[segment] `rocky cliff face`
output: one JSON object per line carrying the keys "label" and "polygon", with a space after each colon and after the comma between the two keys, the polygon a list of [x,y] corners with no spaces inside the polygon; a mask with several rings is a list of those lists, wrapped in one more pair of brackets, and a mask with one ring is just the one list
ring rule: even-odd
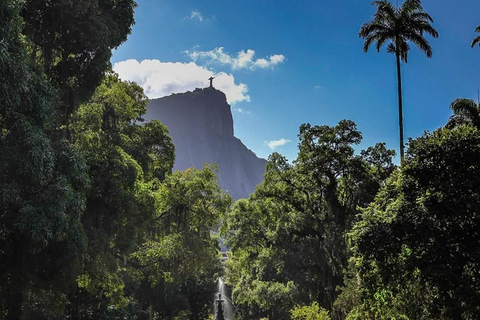
{"label": "rocky cliff face", "polygon": [[147,109],[145,120],[158,119],[168,127],[176,150],[176,158],[174,170],[184,170],[190,167],[202,168],[206,163],[214,163],[219,165],[218,177],[220,186],[235,199],[246,198],[262,180],[265,169],[266,160],[259,158],[240,141],[234,134],[232,114],[224,93],[213,88],[205,88],[152,100]]}

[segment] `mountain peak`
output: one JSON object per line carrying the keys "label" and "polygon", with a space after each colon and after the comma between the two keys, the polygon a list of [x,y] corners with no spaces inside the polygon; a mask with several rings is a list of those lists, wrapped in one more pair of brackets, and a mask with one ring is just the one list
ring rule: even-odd
{"label": "mountain peak", "polygon": [[206,163],[214,163],[219,165],[218,177],[220,186],[236,199],[248,197],[253,192],[256,185],[262,181],[265,168],[266,161],[259,158],[238,139],[234,136],[233,119],[230,107],[223,92],[212,87],[208,87],[187,92],[175,94],[165,97],[151,100],[144,117],[147,121],[158,119],[168,127],[175,147],[176,158],[174,170],[184,170],[190,167],[202,168]]}
{"label": "mountain peak", "polygon": [[[220,98],[227,102],[225,93],[219,90],[214,87],[206,87],[204,88],[197,88],[192,91],[189,91],[181,93],[174,93],[167,97],[182,95],[187,95],[191,94],[195,95],[212,96],[218,96],[219,100]],[[162,98],[158,98],[161,99],[166,98],[164,97]]]}

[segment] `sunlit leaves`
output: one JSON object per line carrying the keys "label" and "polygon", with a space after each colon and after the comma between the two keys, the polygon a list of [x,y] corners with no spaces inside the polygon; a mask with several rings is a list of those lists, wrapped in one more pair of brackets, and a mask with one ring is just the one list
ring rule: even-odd
{"label": "sunlit leaves", "polygon": [[320,307],[317,302],[313,302],[311,305],[305,306],[297,306],[290,311],[292,320],[330,320],[330,317],[328,311]]}

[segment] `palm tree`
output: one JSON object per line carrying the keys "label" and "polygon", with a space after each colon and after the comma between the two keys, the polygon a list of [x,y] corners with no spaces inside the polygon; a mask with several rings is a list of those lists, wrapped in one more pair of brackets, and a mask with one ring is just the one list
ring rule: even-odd
{"label": "palm tree", "polygon": [[[471,44],[472,49],[477,43],[480,47],[480,36],[478,36],[474,38]],[[475,30],[475,32],[480,32],[480,26],[478,26]]]}
{"label": "palm tree", "polygon": [[460,125],[464,125],[473,126],[480,130],[480,108],[479,104],[470,99],[460,98],[454,101],[450,106],[454,113],[449,119],[445,127],[451,129],[452,129]]}
{"label": "palm tree", "polygon": [[378,52],[384,43],[389,42],[386,52],[395,54],[396,58],[399,114],[400,150],[401,163],[403,162],[404,154],[403,129],[403,115],[400,60],[407,62],[407,56],[410,48],[409,42],[413,43],[430,58],[432,55],[432,50],[430,44],[422,34],[427,33],[437,39],[439,33],[429,23],[434,21],[431,16],[423,10],[420,0],[407,0],[402,4],[400,8],[396,8],[387,0],[375,1],[371,4],[378,6],[372,20],[362,25],[359,36],[365,39],[364,46],[364,51],[367,52],[370,45],[375,41]]}

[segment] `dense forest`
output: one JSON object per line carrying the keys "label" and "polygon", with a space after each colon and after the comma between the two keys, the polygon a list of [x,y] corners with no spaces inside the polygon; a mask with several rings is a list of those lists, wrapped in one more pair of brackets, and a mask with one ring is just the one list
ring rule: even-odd
{"label": "dense forest", "polygon": [[[401,148],[400,166],[394,164],[395,153],[382,142],[356,153],[363,136],[353,121],[343,120],[334,126],[305,124],[300,127],[297,159],[290,161],[276,152],[269,157],[263,181],[249,198],[235,202],[218,187],[215,165],[172,172],[175,155],[168,129],[159,121],[143,122],[148,99],[137,84],[120,80],[110,67],[111,51],[124,42],[131,31],[136,3],[132,0],[53,1],[37,0],[2,0],[0,8],[0,319],[213,319],[213,303],[219,277],[223,277],[235,307],[235,319],[350,319],[480,319],[480,106],[472,100],[459,98],[450,104],[453,114],[445,126],[409,141],[404,153],[403,141],[400,61],[406,62],[410,41],[431,57],[431,49],[423,34],[438,35],[418,0],[408,0],[397,10],[387,1],[376,1],[377,12],[373,20],[361,27],[360,36],[365,38],[365,51],[375,41],[377,50],[390,40],[387,50],[397,60]],[[222,263],[219,249],[220,237],[230,249],[227,261]],[[472,46],[480,42],[480,37],[473,39]]]}

